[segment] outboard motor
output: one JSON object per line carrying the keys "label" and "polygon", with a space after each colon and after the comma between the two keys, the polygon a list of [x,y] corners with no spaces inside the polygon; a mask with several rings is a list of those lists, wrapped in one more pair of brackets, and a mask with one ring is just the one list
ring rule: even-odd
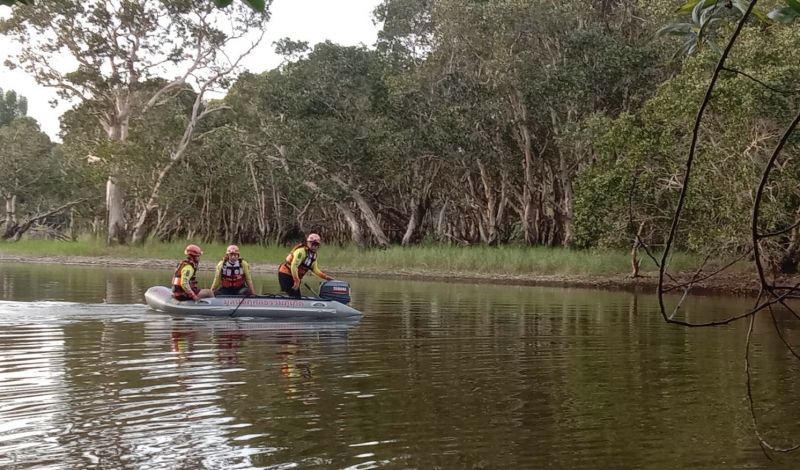
{"label": "outboard motor", "polygon": [[325,281],[320,284],[319,289],[319,296],[326,300],[336,301],[345,305],[349,303],[351,299],[350,292],[350,286],[348,282],[337,280],[330,281]]}

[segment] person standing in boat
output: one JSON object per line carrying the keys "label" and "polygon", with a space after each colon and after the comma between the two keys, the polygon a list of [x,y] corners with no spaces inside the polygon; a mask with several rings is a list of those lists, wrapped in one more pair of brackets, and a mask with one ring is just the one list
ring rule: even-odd
{"label": "person standing in boat", "polygon": [[256,292],[250,272],[249,263],[240,257],[239,249],[237,245],[228,246],[223,260],[218,263],[216,267],[216,273],[211,288],[215,295],[241,295],[248,296],[255,295]]}
{"label": "person standing in boat", "polygon": [[280,266],[278,276],[281,290],[290,296],[296,298],[301,298],[300,287],[300,282],[307,272],[310,271],[320,278],[326,280],[333,280],[333,278],[321,271],[317,264],[317,251],[321,243],[321,238],[319,234],[315,233],[310,233],[306,238],[305,242],[294,246],[284,261]]}
{"label": "person standing in boat", "polygon": [[197,300],[203,298],[214,297],[213,291],[209,289],[200,289],[197,285],[196,275],[199,265],[199,259],[203,252],[198,245],[190,244],[185,248],[186,259],[181,261],[178,265],[174,274],[172,284],[172,292],[173,298],[180,301],[185,300]]}

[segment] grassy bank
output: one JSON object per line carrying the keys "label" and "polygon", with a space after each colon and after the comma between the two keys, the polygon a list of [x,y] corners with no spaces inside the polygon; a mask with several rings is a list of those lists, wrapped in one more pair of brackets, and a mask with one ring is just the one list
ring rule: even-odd
{"label": "grassy bank", "polygon": [[[338,270],[385,272],[473,273],[509,275],[564,275],[607,276],[624,275],[630,273],[630,255],[628,251],[598,250],[576,250],[560,248],[511,246],[490,247],[482,246],[459,247],[443,245],[435,245],[408,247],[391,247],[385,250],[371,249],[364,250],[351,246],[323,245],[320,251],[320,265],[325,269],[333,271]],[[186,242],[149,242],[141,246],[107,246],[103,241],[87,239],[75,242],[65,242],[38,240],[24,240],[17,242],[0,242],[0,254],[58,257],[83,256],[94,257],[98,256],[125,259],[155,259],[176,260],[181,258]],[[289,246],[276,246],[240,245],[243,256],[253,264],[279,264],[288,252]],[[675,254],[670,265],[672,270],[695,270],[699,264],[700,257],[685,254]],[[202,260],[207,263],[222,258],[226,245],[217,243],[201,244],[205,254]],[[654,263],[645,257],[642,264],[642,272],[657,270]]]}

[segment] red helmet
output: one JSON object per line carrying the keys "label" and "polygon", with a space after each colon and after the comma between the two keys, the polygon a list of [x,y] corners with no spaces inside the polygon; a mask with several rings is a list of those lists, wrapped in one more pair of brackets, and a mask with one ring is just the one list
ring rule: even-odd
{"label": "red helmet", "polygon": [[306,242],[311,243],[321,243],[321,238],[318,234],[314,233],[312,233],[307,236]]}
{"label": "red helmet", "polygon": [[185,255],[198,256],[202,255],[203,253],[200,247],[196,245],[192,244],[190,244],[186,246],[184,253]]}
{"label": "red helmet", "polygon": [[239,247],[236,245],[229,245],[226,250],[226,254],[239,254]]}

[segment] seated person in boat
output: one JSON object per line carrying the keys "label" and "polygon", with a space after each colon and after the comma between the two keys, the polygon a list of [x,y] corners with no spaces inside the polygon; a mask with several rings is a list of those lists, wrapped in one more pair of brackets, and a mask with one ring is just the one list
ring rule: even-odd
{"label": "seated person in boat", "polygon": [[332,280],[334,279],[320,270],[317,264],[317,251],[321,243],[321,237],[315,233],[311,233],[306,238],[305,242],[294,246],[286,258],[284,262],[280,265],[278,274],[281,290],[290,296],[296,298],[300,298],[301,294],[299,288],[302,279],[309,270],[320,278],[326,280]]}
{"label": "seated person in boat", "polygon": [[250,272],[249,263],[241,258],[238,246],[234,245],[227,246],[225,257],[216,265],[216,273],[211,288],[215,295],[241,295],[250,296],[256,293]]}
{"label": "seated person in boat", "polygon": [[191,244],[186,247],[184,253],[187,257],[180,262],[174,274],[172,284],[172,294],[174,299],[179,300],[197,300],[203,298],[208,298],[214,296],[213,292],[209,289],[201,289],[197,286],[196,275],[199,265],[199,259],[203,252],[198,245]]}

